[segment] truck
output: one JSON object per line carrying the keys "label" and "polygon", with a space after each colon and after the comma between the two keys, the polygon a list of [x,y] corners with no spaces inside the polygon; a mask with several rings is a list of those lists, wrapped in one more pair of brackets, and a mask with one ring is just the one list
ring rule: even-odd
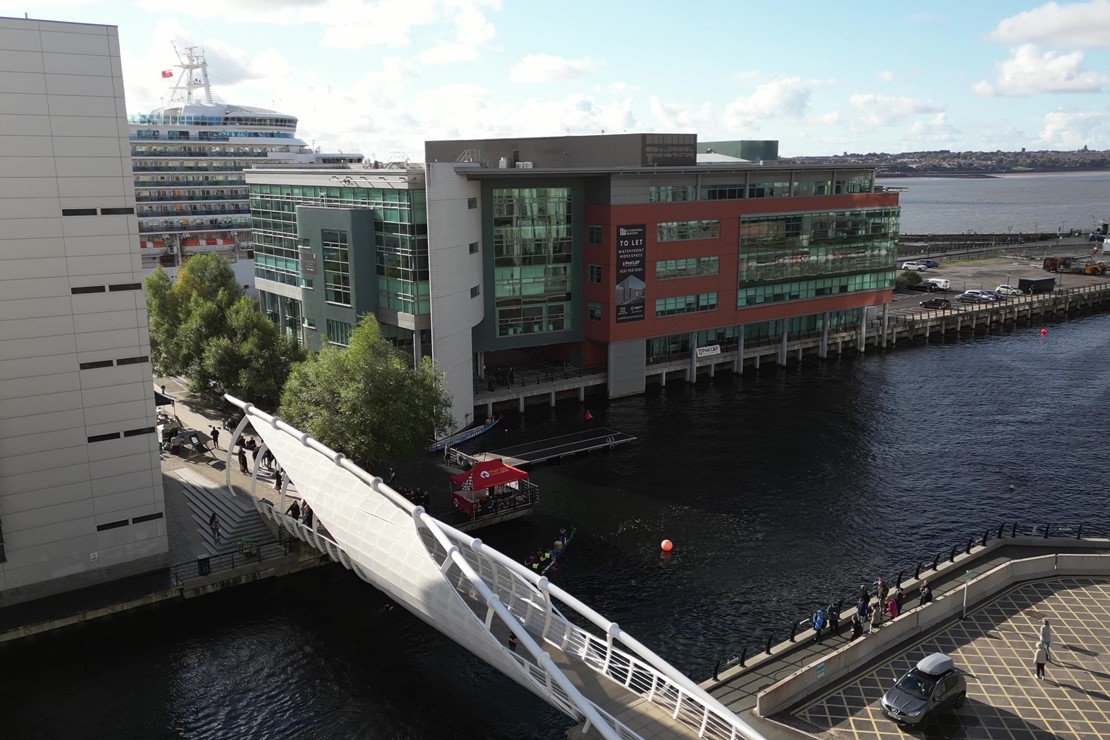
{"label": "truck", "polygon": [[1104,262],[1078,257],[1046,257],[1043,262],[1042,268],[1049,272],[1095,275],[1104,275],[1107,271],[1107,267]]}
{"label": "truck", "polygon": [[1025,277],[1019,279],[1017,287],[1024,293],[1029,294],[1045,293],[1052,292],[1055,288],[1056,277]]}

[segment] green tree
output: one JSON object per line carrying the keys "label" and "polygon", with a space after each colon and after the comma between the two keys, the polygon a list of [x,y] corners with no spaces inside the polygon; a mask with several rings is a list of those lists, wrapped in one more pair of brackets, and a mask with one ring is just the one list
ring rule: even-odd
{"label": "green tree", "polygon": [[450,398],[445,389],[442,376],[427,357],[418,367],[412,367],[406,358],[382,337],[376,319],[368,314],[353,331],[348,349],[329,347],[294,367],[282,394],[280,414],[286,420],[368,468],[421,455],[429,440],[446,431],[450,425]]}

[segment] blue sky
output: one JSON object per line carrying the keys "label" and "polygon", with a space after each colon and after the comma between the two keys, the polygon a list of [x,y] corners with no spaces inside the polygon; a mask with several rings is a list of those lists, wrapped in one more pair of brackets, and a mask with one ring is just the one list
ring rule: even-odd
{"label": "blue sky", "polygon": [[326,149],[358,150],[380,159],[421,159],[424,139],[659,131],[697,132],[700,139],[779,139],[782,156],[927,150],[1110,149],[1110,0],[1038,3],[1009,0],[844,3],[812,0],[719,2],[472,0],[137,0],[0,0],[0,15],[114,24],[120,29],[129,113],[157,108],[167,88],[159,73],[177,61],[170,42],[204,48],[215,91],[230,102],[274,108],[299,117],[301,137]]}

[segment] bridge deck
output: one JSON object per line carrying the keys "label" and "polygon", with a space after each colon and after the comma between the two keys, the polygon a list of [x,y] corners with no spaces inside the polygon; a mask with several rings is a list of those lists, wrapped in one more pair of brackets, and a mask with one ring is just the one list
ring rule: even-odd
{"label": "bridge deck", "polygon": [[566,457],[598,449],[611,449],[619,445],[630,443],[636,439],[633,435],[602,427],[573,433],[515,446],[496,452],[485,453],[475,456],[479,459],[501,458],[508,464],[519,467],[552,459]]}

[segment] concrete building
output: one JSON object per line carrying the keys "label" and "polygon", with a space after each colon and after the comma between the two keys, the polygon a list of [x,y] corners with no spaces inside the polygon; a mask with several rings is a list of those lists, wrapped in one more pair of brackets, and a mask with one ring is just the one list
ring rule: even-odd
{"label": "concrete building", "polygon": [[149,358],[149,343],[118,37],[116,27],[0,18],[0,604],[11,603],[163,566],[168,550]]}
{"label": "concrete building", "polygon": [[[256,226],[258,284],[264,303],[281,322],[319,332],[321,320],[336,321],[337,310],[353,320],[372,310],[386,329],[407,332],[399,341],[417,357],[429,351],[446,378],[457,425],[473,422],[475,391],[498,367],[553,364],[605,369],[609,397],[643,392],[648,364],[712,348],[731,349],[744,339],[759,340],[858,326],[866,308],[891,301],[899,218],[898,193],[876,191],[873,168],[790,165],[773,160],[752,162],[699,147],[695,134],[625,134],[621,135],[426,142],[426,165],[401,172],[286,171],[248,172],[254,218],[260,223],[260,208],[272,213],[266,233]],[[319,313],[317,272],[305,273],[297,251],[313,251],[313,271],[326,256],[315,251],[326,209],[363,208],[373,214],[374,238],[352,246],[347,259],[324,279],[333,289],[375,255],[377,296],[356,279],[340,300],[324,295],[324,314]],[[263,268],[264,240],[275,240],[274,265]],[[773,155],[776,142],[752,142],[756,155]],[[400,311],[390,303],[400,292],[411,297]],[[722,142],[730,152],[741,153],[743,142]],[[343,344],[328,330],[323,339]]]}

